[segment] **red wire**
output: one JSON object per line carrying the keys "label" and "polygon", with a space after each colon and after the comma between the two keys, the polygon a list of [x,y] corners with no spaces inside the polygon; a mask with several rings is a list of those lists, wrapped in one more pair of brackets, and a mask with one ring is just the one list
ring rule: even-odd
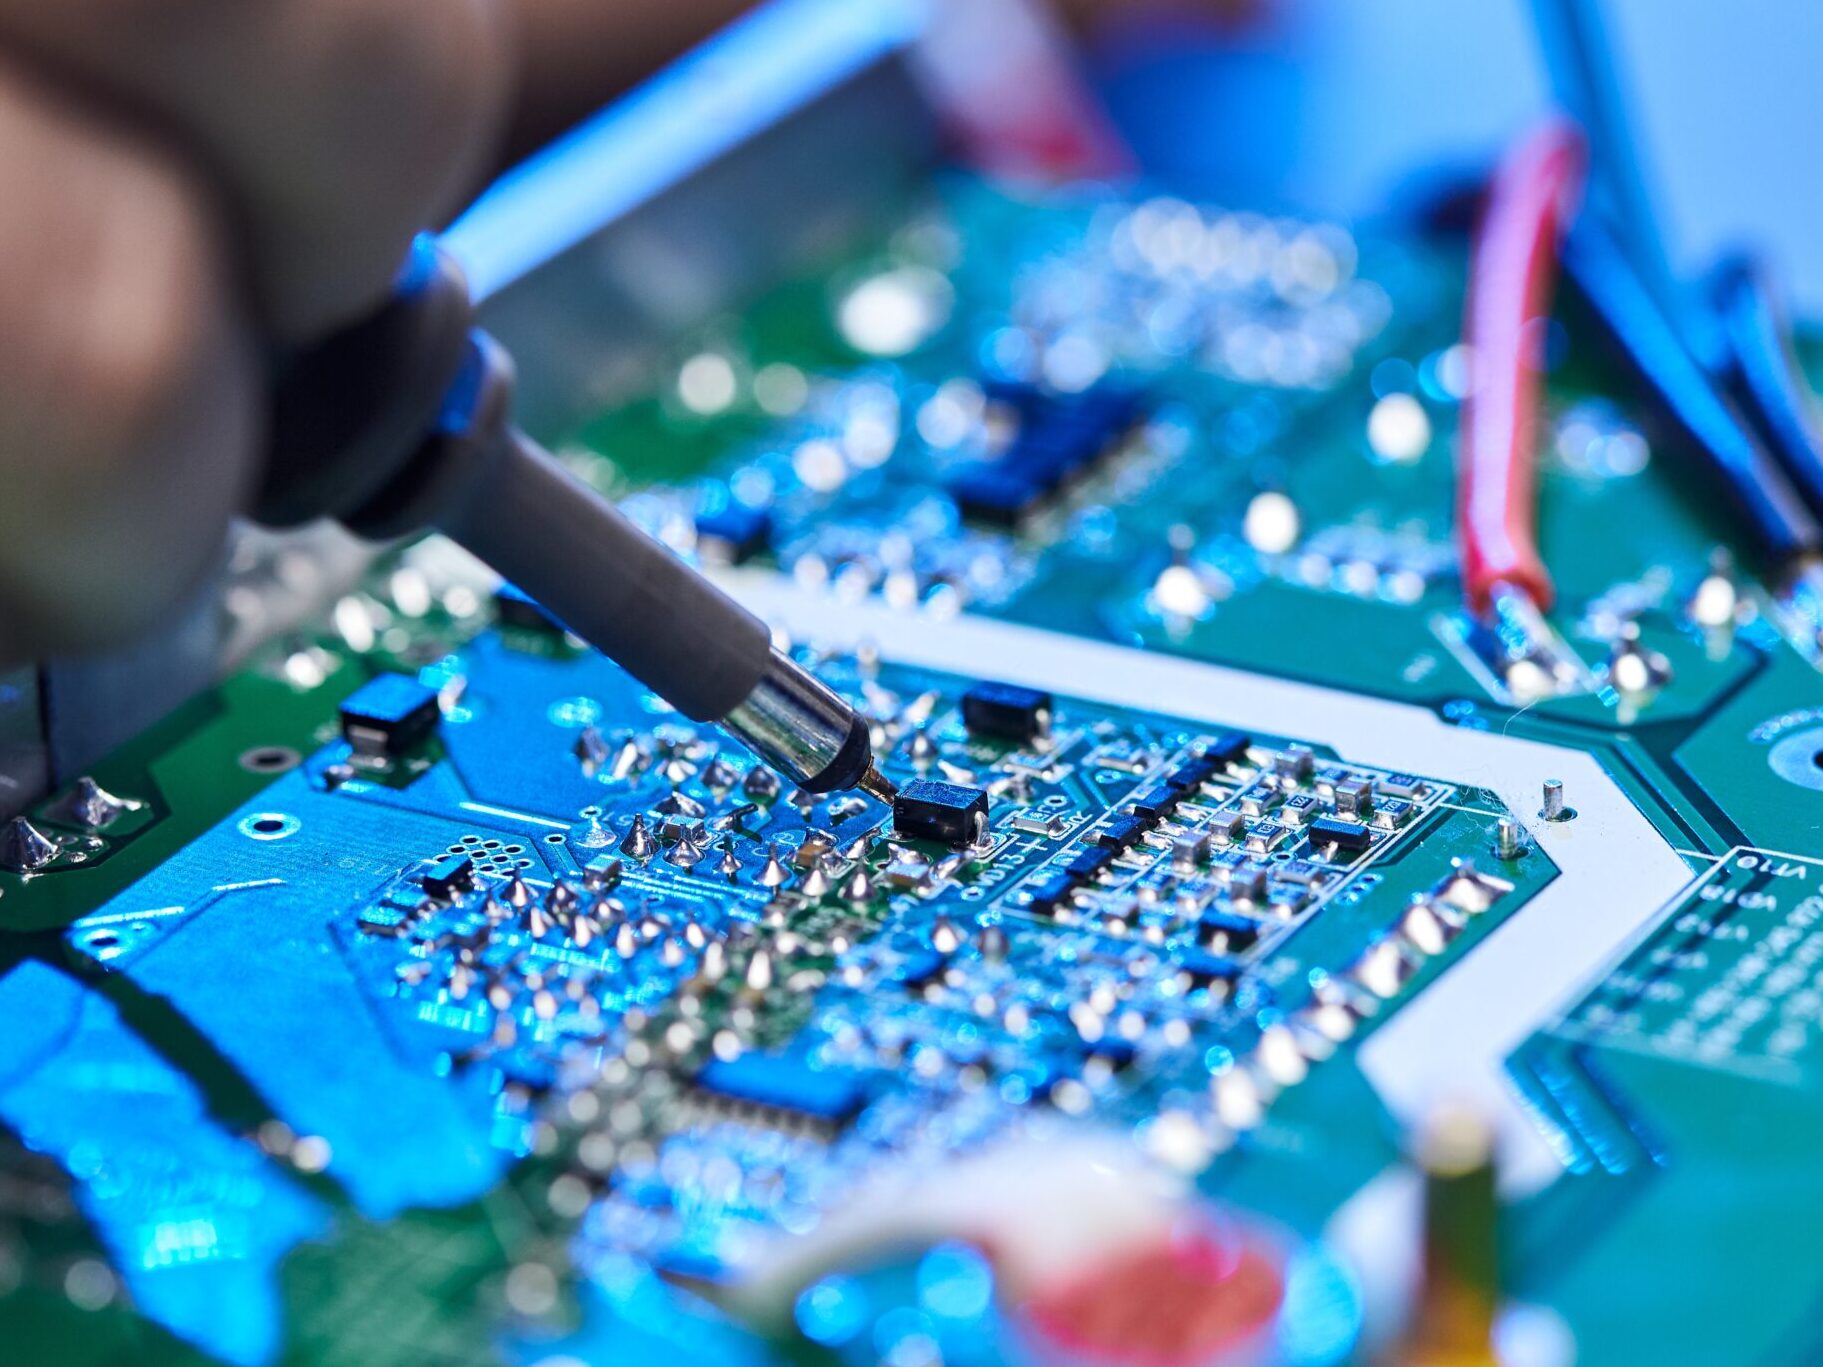
{"label": "red wire", "polygon": [[1474,244],[1464,329],[1469,351],[1469,387],[1462,404],[1459,438],[1457,511],[1463,587],[1470,609],[1486,612],[1492,588],[1503,581],[1525,592],[1540,609],[1549,609],[1555,589],[1536,545],[1536,446],[1544,337],[1555,280],[1558,237],[1580,197],[1586,161],[1582,137],[1574,125],[1554,120],[1528,135],[1504,156],[1495,174]]}

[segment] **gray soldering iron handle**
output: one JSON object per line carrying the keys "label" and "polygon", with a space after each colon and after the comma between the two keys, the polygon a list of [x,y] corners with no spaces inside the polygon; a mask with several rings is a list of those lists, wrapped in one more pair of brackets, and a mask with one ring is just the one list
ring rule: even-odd
{"label": "gray soldering iron handle", "polygon": [[450,485],[449,495],[430,521],[536,599],[543,608],[693,720],[718,723],[751,696],[771,662],[770,633],[762,622],[629,520],[614,504],[575,478],[506,420],[511,363],[491,340],[479,334],[473,342],[479,383],[494,391],[478,399],[473,415],[430,443]]}
{"label": "gray soldering iron handle", "polygon": [[475,329],[466,285],[456,264],[428,238],[419,238],[390,302],[372,317],[278,366],[266,477],[254,510],[258,520],[280,527],[332,515],[363,536],[383,540],[435,525],[534,597],[571,629],[693,720],[720,723],[772,764],[815,792],[866,784],[881,792],[865,724],[839,697],[772,647],[764,624],[626,519],[612,504],[571,476],[509,422],[512,363],[494,342]]}
{"label": "gray soldering iron handle", "polygon": [[428,442],[420,486],[442,479],[450,490],[433,522],[527,592],[568,626],[693,720],[719,723],[773,766],[812,792],[864,786],[877,795],[886,790],[874,770],[868,725],[838,695],[774,648],[763,623],[626,518],[612,503],[568,474],[556,460],[507,421],[512,369],[502,350],[482,333],[474,335],[471,363],[453,388],[441,435]]}
{"label": "gray soldering iron handle", "polygon": [[371,539],[387,539],[436,525],[534,597],[567,626],[695,721],[718,721],[751,694],[768,667],[771,643],[764,624],[630,523],[614,506],[572,478],[510,425],[511,361],[498,346],[473,328],[472,306],[460,268],[427,236],[416,240],[392,298],[375,314],[279,366],[265,478],[254,515],[269,525],[291,525],[327,514]]}

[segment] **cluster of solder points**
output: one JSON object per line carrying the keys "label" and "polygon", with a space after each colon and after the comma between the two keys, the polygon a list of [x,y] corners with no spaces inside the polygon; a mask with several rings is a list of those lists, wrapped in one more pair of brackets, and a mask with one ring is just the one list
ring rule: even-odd
{"label": "cluster of solder points", "polygon": [[470,860],[477,873],[501,878],[510,877],[517,870],[525,870],[533,867],[533,861],[526,856],[526,845],[519,840],[507,841],[468,832],[446,848],[446,854]]}
{"label": "cluster of solder points", "polygon": [[[1053,859],[1023,893],[1023,905],[1034,914],[1069,919],[1090,918],[1120,934],[1134,929],[1160,939],[1186,919],[1199,923],[1206,946],[1220,951],[1251,946],[1270,925],[1298,920],[1352,868],[1372,858],[1449,790],[1409,774],[1373,772],[1318,760],[1309,749],[1293,745],[1278,751],[1254,745],[1248,736],[1230,733],[1194,741],[1170,756],[1101,755],[1094,761],[1146,775],[1143,788]],[[1014,818],[1017,829],[1041,833],[1055,829],[1057,819],[1041,813]]]}
{"label": "cluster of solder points", "polygon": [[[1295,391],[1328,389],[1347,374],[1359,349],[1378,335],[1390,316],[1391,304],[1383,287],[1357,276],[1357,244],[1347,231],[1335,225],[1294,221],[1159,198],[1105,209],[1083,245],[1038,264],[1015,303],[1014,320],[1051,342],[1038,361],[1068,378],[1121,362],[1148,368],[1186,361],[1243,384]],[[1055,357],[1048,354],[1069,339],[1096,338],[1089,355],[1077,341]]]}
{"label": "cluster of solder points", "polygon": [[1277,940],[1423,823],[1450,789],[1410,775],[1363,769],[1232,732],[1201,734],[1057,702],[1039,690],[902,676],[865,656],[819,662],[860,705],[901,798],[890,815],[870,799],[796,791],[710,734],[674,722],[629,729],[606,720],[573,733],[569,758],[602,794],[567,829],[529,838],[469,833],[395,880],[359,919],[414,1014],[471,1030],[473,1050],[507,1077],[506,1105],[525,1116],[534,1143],[567,1156],[551,1204],[580,1219],[583,1246],[652,1255],[725,1232],[701,1185],[711,1167],[743,1217],[802,1223],[882,1162],[940,1161],[959,1141],[1050,1118],[1118,1111],[1136,1079],[1176,1078],[1161,1136],[1195,1131],[1205,1148],[1257,1122],[1274,1091],[1294,1082],[1505,889],[1465,869],[1295,1001],[1251,973]]}

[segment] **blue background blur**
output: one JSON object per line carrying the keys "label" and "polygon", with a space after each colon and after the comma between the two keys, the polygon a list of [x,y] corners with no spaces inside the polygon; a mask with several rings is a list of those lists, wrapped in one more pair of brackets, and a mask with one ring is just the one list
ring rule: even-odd
{"label": "blue background blur", "polygon": [[[1501,143],[1547,105],[1548,82],[1525,0],[1272,0],[1257,7],[1263,18],[1215,42],[1200,25],[1118,18],[1095,47],[1094,75],[1147,164],[1184,188],[1228,201],[1358,215],[1388,206],[1414,177],[1443,167],[1484,165]],[[1823,169],[1812,145],[1823,124],[1823,5],[1809,0],[1603,0],[1621,80],[1629,93],[1642,167],[1674,268],[1690,278],[1723,247],[1751,243],[1769,252],[1797,306],[1813,320],[1823,319]]]}

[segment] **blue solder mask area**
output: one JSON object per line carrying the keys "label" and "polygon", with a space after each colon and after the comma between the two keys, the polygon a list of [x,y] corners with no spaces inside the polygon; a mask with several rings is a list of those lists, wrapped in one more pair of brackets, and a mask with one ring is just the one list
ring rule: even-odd
{"label": "blue solder mask area", "polygon": [[[347,752],[335,743],[216,825],[68,932],[69,948],[130,981],[134,991],[163,999],[295,1133],[321,1137],[333,1155],[328,1172],[363,1217],[382,1221],[412,1206],[448,1207],[492,1189],[526,1144],[526,1119],[501,1103],[513,1064],[485,1048],[490,1014],[478,996],[462,1002],[401,988],[412,948],[383,934],[384,914],[395,898],[407,909],[423,899],[421,872],[447,858],[475,856],[476,876],[577,874],[562,846],[571,821],[607,790],[578,763],[571,747],[581,725],[648,729],[661,717],[647,692],[597,655],[550,658],[509,648],[490,634],[470,643],[457,664],[470,685],[437,729],[446,758],[399,784],[360,777],[329,786],[322,770]],[[764,890],[703,881],[679,886],[703,917],[764,898]],[[782,804],[774,825],[802,832],[807,818]],[[671,985],[655,976],[632,987],[662,995]],[[663,909],[665,889],[645,889],[646,905]],[[608,995],[610,1008],[642,1004]],[[858,835],[858,820],[837,829]]]}
{"label": "blue solder mask area", "polygon": [[[552,1080],[536,1074],[542,1025],[526,1017],[521,1047],[493,1044],[493,1015],[478,990],[464,997],[422,970],[441,916],[460,919],[431,889],[447,865],[464,888],[520,874],[546,888],[553,877],[579,878],[573,827],[583,807],[649,808],[677,782],[655,772],[611,789],[576,758],[575,741],[582,726],[623,734],[680,722],[621,672],[593,654],[511,649],[490,633],[408,683],[420,697],[440,693],[439,667],[460,673],[467,685],[434,719],[435,734],[393,756],[384,746],[351,764],[349,739],[333,742],[66,932],[67,950],[113,978],[105,998],[156,1003],[186,1032],[185,1070],[199,1065],[298,1133],[319,1139],[329,1157],[324,1177],[362,1218],[383,1222],[409,1209],[455,1207],[493,1191],[530,1141],[525,1094]],[[280,1309],[270,1289],[231,1293],[245,1313],[201,1336],[202,1309],[131,1289],[147,1314],[231,1362],[263,1362],[276,1350]],[[838,1076],[756,1075],[764,1060],[733,1070],[727,1095],[841,1128],[859,1103]],[[271,1267],[326,1218],[306,1196],[256,1201],[232,1212],[241,1266]],[[629,875],[649,911],[685,910],[704,923],[751,914],[767,894],[758,884],[644,875]],[[22,1074],[2,1118],[81,1174],[75,1134],[91,1122],[90,1108],[30,1089],[50,1085]],[[273,1167],[254,1144],[218,1131],[189,1092],[195,1182]],[[788,848],[814,821],[849,839],[885,820],[878,803],[840,814],[778,803],[754,819]],[[604,982],[599,998],[610,1015],[674,988],[658,965],[644,965],[622,985]],[[98,1205],[95,1216],[125,1268],[139,1256],[140,1227]],[[41,1110],[70,1126],[63,1139],[35,1133],[28,1122]],[[743,773],[753,762],[729,745],[729,761]],[[189,1238],[173,1215],[167,1243]],[[708,798],[699,775],[685,785]],[[19,984],[22,1003],[40,987]],[[135,1041],[131,1056],[156,1058]],[[58,1078],[82,1077],[59,1063]]]}
{"label": "blue solder mask area", "polygon": [[504,1070],[493,1058],[462,1064],[486,1037],[487,1011],[398,990],[404,945],[368,930],[392,898],[422,898],[417,873],[481,830],[535,878],[549,878],[544,839],[550,828],[601,794],[570,753],[580,724],[651,725],[647,694],[595,656],[549,659],[509,650],[484,637],[461,663],[474,684],[459,715],[439,724],[447,759],[398,786],[362,779],[332,792],[319,771],[348,748],[334,743],[304,768],[283,777],[68,932],[68,950],[114,978],[107,996],[45,966],[26,963],[3,983],[10,1031],[0,1046],[0,1120],[73,1172],[84,1204],[139,1309],[227,1362],[264,1363],[282,1348],[283,1314],[272,1277],[288,1250],[326,1230],[328,1211],[252,1143],[217,1126],[196,1088],[124,1024],[109,997],[155,1002],[180,1021],[203,1059],[298,1134],[320,1138],[330,1156],[326,1176],[362,1217],[383,1221],[413,1207],[452,1207],[492,1191],[525,1145],[525,1118],[502,1105]]}
{"label": "blue solder mask area", "polygon": [[73,1178],[73,1194],[138,1311],[226,1363],[254,1365],[271,1361],[282,1347],[283,1319],[277,1266],[293,1245],[326,1232],[330,1211],[250,1142],[229,1133],[210,1117],[199,1089],[127,1027],[115,1005],[97,992],[43,963],[25,961],[0,980],[0,1118],[27,1146],[60,1162]]}
{"label": "blue solder mask area", "polygon": [[[333,1156],[329,1171],[363,1216],[384,1220],[411,1206],[449,1206],[473,1199],[493,1186],[515,1155],[495,1141],[496,1076],[490,1068],[450,1069],[447,1055],[471,1038],[445,1020],[424,1020],[391,998],[391,966],[368,959],[351,914],[404,868],[445,847],[460,826],[419,813],[336,799],[295,773],[284,778],[71,931],[70,944],[126,976],[138,990],[165,998],[296,1133],[323,1138]],[[283,817],[278,839],[261,824]]]}
{"label": "blue solder mask area", "polygon": [[677,717],[610,661],[592,652],[569,659],[551,659],[516,650],[491,633],[478,638],[464,649],[463,671],[470,684],[462,699],[464,711],[448,718],[441,733],[454,778],[459,777],[467,799],[493,806],[572,822],[581,808],[602,800],[603,786],[577,763],[571,747],[583,727],[617,728],[646,727]]}

